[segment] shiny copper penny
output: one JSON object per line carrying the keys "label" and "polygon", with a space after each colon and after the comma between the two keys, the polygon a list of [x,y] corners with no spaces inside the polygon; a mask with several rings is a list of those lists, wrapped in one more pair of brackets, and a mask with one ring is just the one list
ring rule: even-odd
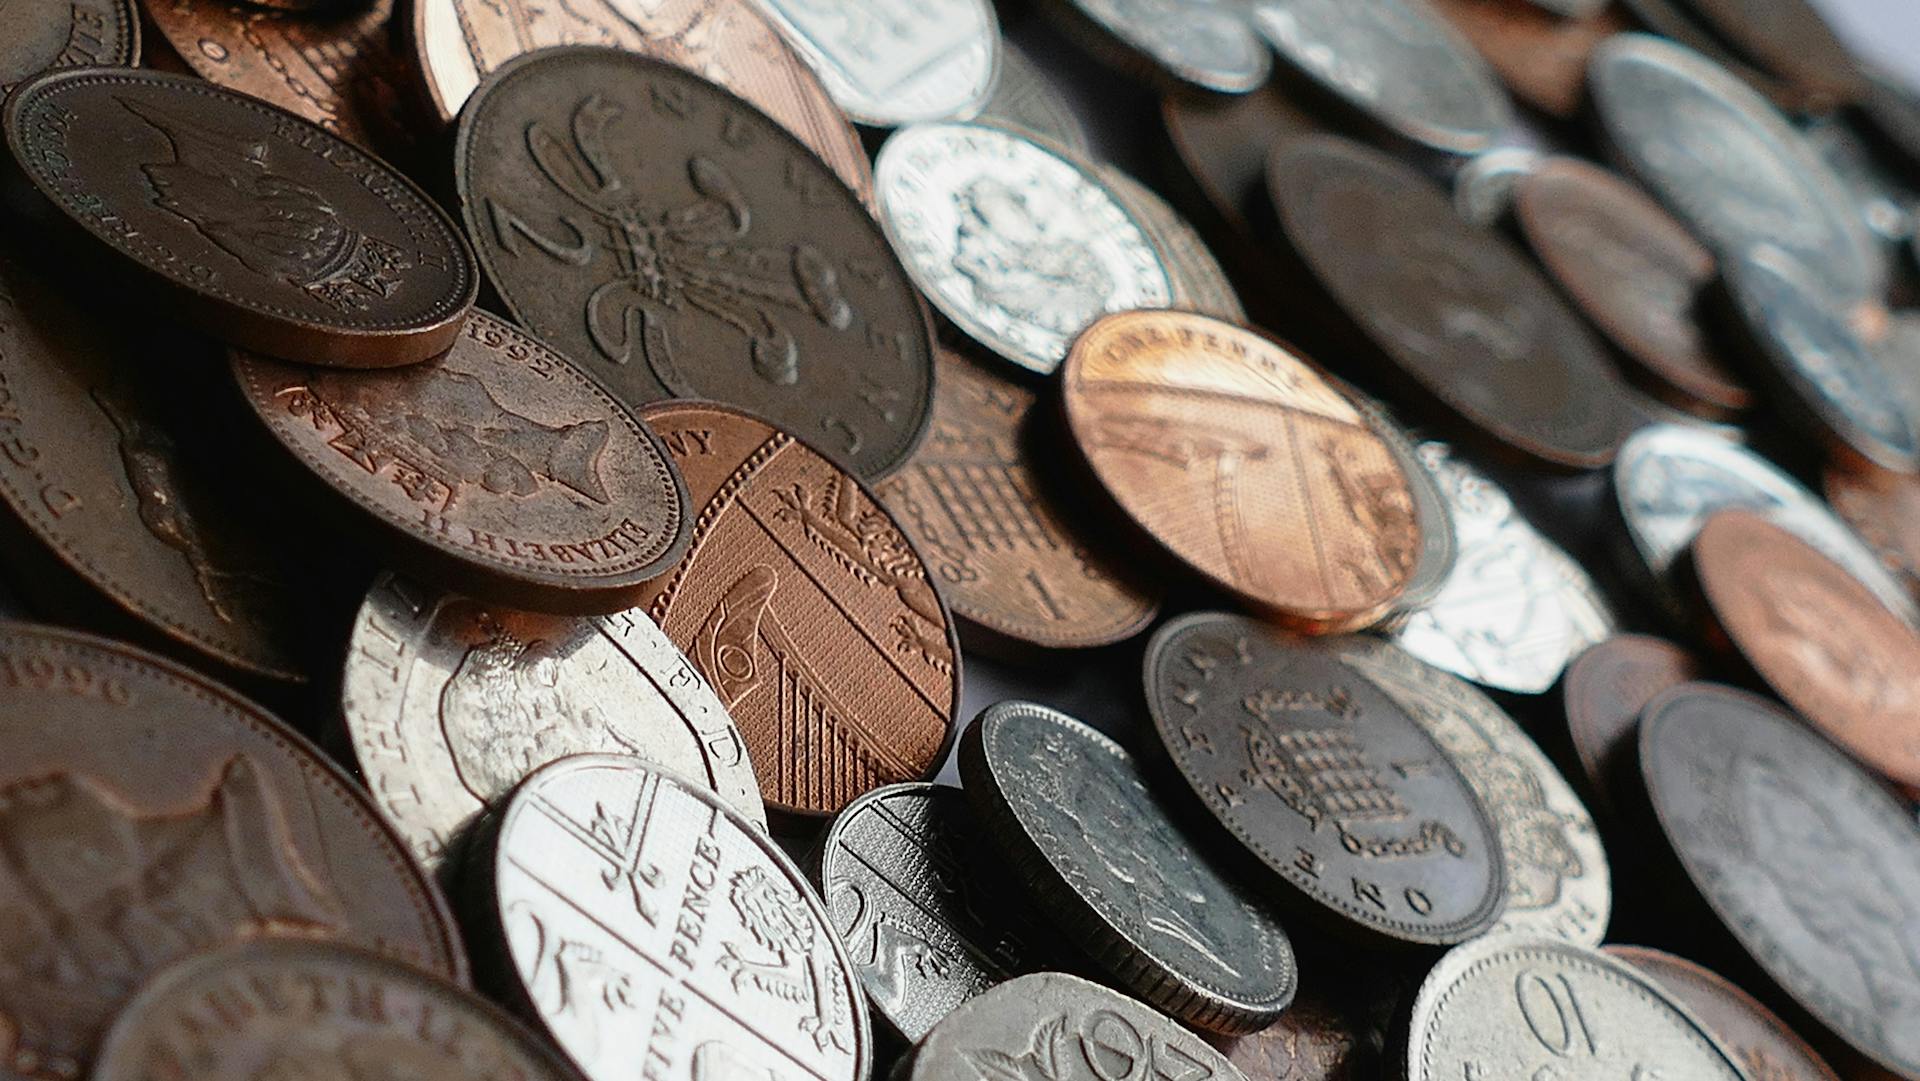
{"label": "shiny copper penny", "polygon": [[685,476],[697,517],[690,549],[675,571],[648,584],[640,605],[705,675],[743,733],[768,808],[804,815],[834,814],[862,793],[885,784],[927,778],[944,762],[959,701],[959,655],[952,621],[932,582],[928,562],[863,484],[795,437],[728,406],[670,401],[647,407],[642,414],[663,439]]}
{"label": "shiny copper penny", "polygon": [[1824,473],[1824,493],[1833,510],[1871,546],[1887,569],[1910,592],[1920,598],[1920,478],[1873,467],[1855,469],[1831,467]]}
{"label": "shiny copper penny", "polygon": [[935,404],[930,433],[903,469],[877,486],[876,493],[919,548],[956,615],[1011,641],[1048,648],[1082,648],[1110,644],[1140,631],[1158,610],[1159,589],[1101,547],[1097,529],[1058,497],[1051,478],[1041,476],[1032,419],[1035,393],[957,352],[940,348],[937,355]]}
{"label": "shiny copper penny", "polygon": [[647,580],[671,567],[684,551],[691,522],[686,488],[659,440],[636,416],[563,356],[503,321],[477,311],[448,354],[430,363],[371,373],[300,367],[235,351],[232,368],[248,406],[297,460],[382,532],[394,561],[446,588],[500,604],[559,614],[613,613],[639,602]]}
{"label": "shiny copper penny", "polygon": [[1186,566],[1249,604],[1301,629],[1329,632],[1362,627],[1383,617],[1406,588],[1421,553],[1420,528],[1408,479],[1393,452],[1354,405],[1318,375],[1312,366],[1269,337],[1204,316],[1175,311],[1132,311],[1106,316],[1075,341],[1063,370],[1062,391],[1069,428],[1097,478],[1129,517]]}
{"label": "shiny copper penny", "polygon": [[1797,1033],[1753,997],[1722,976],[1691,961],[1659,950],[1629,945],[1607,945],[1602,951],[1650,976],[1662,990],[1688,1008],[1729,1051],[1752,1081],[1839,1081],[1835,1072]]}
{"label": "shiny copper penny", "polygon": [[1792,533],[1749,511],[1727,510],[1712,516],[1692,543],[1693,566],[1706,601],[1718,625],[1765,682],[1807,720],[1868,765],[1903,785],[1920,785],[1920,632],[1893,614],[1851,575]]}
{"label": "shiny copper penny", "polygon": [[49,68],[102,65],[132,65],[140,55],[140,21],[131,0],[14,0],[3,11],[5,34],[0,36],[0,99],[21,81]]}
{"label": "shiny copper penny", "polygon": [[1586,649],[1567,670],[1560,688],[1572,744],[1594,802],[1605,808],[1612,805],[1612,786],[1633,761],[1635,732],[1640,715],[1647,703],[1667,688],[1699,678],[1698,666],[1690,654],[1663,639],[1622,633]]}
{"label": "shiny copper penny", "polygon": [[1586,63],[1595,47],[1608,36],[1628,28],[1627,18],[1610,4],[1587,16],[1568,18],[1549,12],[1531,0],[1431,0],[1434,9],[1480,53],[1517,99],[1556,118],[1573,119],[1584,99]]}

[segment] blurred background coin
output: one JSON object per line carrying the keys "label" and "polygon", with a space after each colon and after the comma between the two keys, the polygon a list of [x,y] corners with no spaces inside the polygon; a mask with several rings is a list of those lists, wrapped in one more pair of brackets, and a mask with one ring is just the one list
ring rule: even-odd
{"label": "blurred background coin", "polygon": [[1614,789],[1634,764],[1638,720],[1647,703],[1666,689],[1701,677],[1697,662],[1684,649],[1662,639],[1636,634],[1617,634],[1583,651],[1567,670],[1561,684],[1562,703],[1574,751],[1596,807],[1607,811],[1614,808]]}
{"label": "blurred background coin", "polygon": [[1838,1081],[1838,1074],[1788,1025],[1744,991],[1720,975],[1686,959],[1654,949],[1625,945],[1608,945],[1602,952],[1642,972],[1698,1017],[1706,1028],[1728,1048],[1752,1077],[1778,1078],[1782,1081]]}
{"label": "blurred background coin", "polygon": [[1225,94],[1248,93],[1266,82],[1272,66],[1272,51],[1254,29],[1241,0],[1048,0],[1048,12],[1097,54],[1113,58],[1119,68],[1155,81]]}
{"label": "blurred background coin", "polygon": [[1000,31],[991,0],[754,0],[812,67],[839,108],[858,123],[883,127],[946,119],[967,119],[979,111],[993,91],[1000,57]]}

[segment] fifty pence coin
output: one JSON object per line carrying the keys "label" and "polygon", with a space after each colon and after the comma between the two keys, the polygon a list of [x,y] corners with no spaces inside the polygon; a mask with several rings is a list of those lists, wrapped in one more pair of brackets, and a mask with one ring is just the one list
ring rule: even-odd
{"label": "fifty pence coin", "polygon": [[755,0],[819,76],[835,103],[856,122],[882,127],[973,116],[987,100],[995,85],[1000,56],[1000,30],[991,0],[870,0],[848,4],[835,0]]}
{"label": "fifty pence coin", "polygon": [[864,478],[884,475],[904,461],[924,431],[931,405],[932,360],[925,309],[870,214],[808,148],[748,103],[673,65],[615,49],[571,46],[512,59],[489,77],[461,115],[454,172],[464,214],[486,273],[515,319],[586,366],[622,400],[633,405],[668,398],[711,398],[744,407],[814,441]]}
{"label": "fifty pence coin", "polygon": [[536,769],[565,755],[602,752],[635,755],[709,786],[743,816],[764,826],[765,814],[744,740],[706,680],[643,612],[627,611],[594,619],[549,616],[492,607],[386,574],[372,586],[351,630],[340,702],[355,760],[374,798],[420,861],[437,870],[452,858],[472,823]]}
{"label": "fifty pence coin", "polygon": [[1002,41],[999,76],[994,91],[975,119],[977,123],[1003,125],[1048,140],[1082,156],[1090,154],[1090,142],[1086,129],[1070,103],[1046,71],[1011,42]]}
{"label": "fifty pence coin", "polygon": [[1186,220],[1160,196],[1122,170],[1109,165],[1096,165],[1093,170],[1146,235],[1167,271],[1172,293],[1171,307],[1194,311],[1232,323],[1246,324],[1249,319],[1228,276],[1202,238]]}
{"label": "fifty pence coin", "polygon": [[1633,762],[1639,717],[1647,704],[1666,689],[1701,677],[1693,656],[1665,640],[1643,635],[1619,634],[1585,650],[1567,670],[1561,685],[1561,695],[1573,749],[1588,783],[1590,797],[1601,810],[1612,810],[1614,789]]}
{"label": "fifty pence coin", "polygon": [[475,300],[478,278],[471,250],[444,212],[398,171],[320,127],[240,93],[188,78],[126,69],[80,69],[43,74],[8,97],[4,116],[5,134],[29,213],[63,226],[115,280],[130,279],[165,314],[243,348],[308,364],[385,368],[427,360],[451,347]]}
{"label": "fifty pence coin", "polygon": [[1274,875],[1369,939],[1392,944],[1448,945],[1491,929],[1506,906],[1508,880],[1497,824],[1445,748],[1350,657],[1349,639],[1289,639],[1250,619],[1217,613],[1195,613],[1165,624],[1150,641],[1145,662],[1146,697],[1155,728],[1175,766],[1210,813]]}
{"label": "fifty pence coin", "polygon": [[1751,996],[1725,978],[1693,962],[1662,951],[1637,946],[1609,945],[1602,952],[1642,972],[1700,1019],[1701,1023],[1732,1053],[1751,1079],[1773,1081],[1840,1081],[1831,1067],[1789,1026]]}
{"label": "fifty pence coin", "polygon": [[1236,94],[1253,91],[1266,82],[1272,68],[1272,51],[1255,31],[1240,0],[1053,0],[1049,8],[1071,31],[1095,46],[1095,52],[1113,55],[1121,66],[1164,83],[1184,84],[1217,93]]}
{"label": "fifty pence coin", "polygon": [[629,607],[647,580],[672,566],[684,550],[692,524],[686,486],[658,438],[634,414],[565,357],[501,320],[476,311],[450,352],[429,363],[381,372],[347,372],[288,364],[235,351],[231,365],[243,397],[278,442],[335,495],[366,517],[393,546],[392,556],[442,585],[501,603],[557,613],[597,614]]}
{"label": "fifty pence coin", "polygon": [[51,68],[89,66],[130,66],[140,55],[140,19],[131,0],[27,0],[17,9],[8,11],[9,32],[4,43],[0,43],[0,99],[25,79]]}
{"label": "fifty pence coin", "polygon": [[1584,99],[1586,66],[1593,51],[1603,40],[1627,28],[1628,19],[1615,4],[1588,3],[1589,11],[1578,14],[1549,11],[1540,0],[1428,0],[1435,11],[1477,50],[1517,99],[1542,112],[1560,119],[1574,119]]}
{"label": "fifty pence coin", "polygon": [[1140,226],[1098,178],[1081,166],[1012,131],[982,125],[927,124],[898,132],[883,145],[875,168],[881,223],[914,281],[938,309],[971,337],[1018,366],[1046,375],[1056,370],[1079,331],[1107,312],[1166,306],[1173,297],[1168,271]]}

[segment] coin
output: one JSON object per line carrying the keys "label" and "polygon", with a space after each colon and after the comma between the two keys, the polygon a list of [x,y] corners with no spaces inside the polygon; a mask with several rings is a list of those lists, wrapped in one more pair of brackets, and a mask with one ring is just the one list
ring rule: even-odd
{"label": "coin", "polygon": [[1637,946],[1609,945],[1602,952],[1641,971],[1701,1020],[1703,1026],[1731,1052],[1750,1078],[1772,1081],[1840,1081],[1835,1073],[1792,1029],[1752,997],[1725,978],[1690,961],[1661,951]]}
{"label": "coin", "polygon": [[1148,238],[1168,274],[1172,296],[1170,307],[1202,313],[1231,323],[1247,324],[1248,317],[1228,276],[1202,238],[1186,220],[1158,194],[1123,171],[1110,165],[1095,165],[1093,170]]}
{"label": "coin", "polygon": [[1289,624],[1320,631],[1352,629],[1374,623],[1391,609],[1415,570],[1422,547],[1409,484],[1392,452],[1354,406],[1302,360],[1271,338],[1202,315],[1169,311],[1137,311],[1107,316],[1077,338],[1062,373],[1062,395],[1069,429],[1098,481],[1130,518],[1184,565],[1235,596]]}
{"label": "coin", "polygon": [[1859,766],[1789,713],[1751,694],[1710,685],[1690,684],[1669,690],[1649,705],[1640,725],[1640,766],[1658,821],[1693,884],[1750,957],[1804,1009],[1865,1056],[1903,1076],[1920,1076],[1920,1034],[1911,1023],[1920,984],[1920,962],[1907,941],[1920,916],[1920,834],[1911,813]]}
{"label": "coin", "polygon": [[998,79],[994,91],[975,119],[982,124],[998,124],[1041,137],[1080,155],[1090,154],[1090,141],[1084,126],[1072,107],[1043,69],[1011,42],[1003,41]]}
{"label": "coin", "polygon": [[19,83],[40,72],[56,67],[132,65],[140,55],[140,21],[131,0],[25,0],[8,15],[10,33],[0,47],[0,100]]}
{"label": "coin", "polygon": [[1209,1042],[1248,1077],[1271,1081],[1353,1081],[1370,1075],[1365,1071],[1369,1063],[1352,1019],[1311,987],[1304,989],[1276,1023],[1258,1032],[1236,1037],[1210,1037]]}
{"label": "coin", "polygon": [[1490,930],[1506,905],[1508,882],[1497,825],[1446,749],[1351,657],[1353,639],[1288,639],[1249,619],[1218,613],[1194,613],[1164,624],[1149,643],[1145,664],[1146,697],[1155,728],[1179,772],[1210,811],[1271,873],[1354,929],[1386,943],[1436,945],[1458,942]]}
{"label": "coin", "polygon": [[1620,5],[1632,18],[1633,22],[1662,37],[1668,38],[1700,54],[1761,94],[1776,107],[1798,114],[1815,114],[1835,109],[1836,103],[1762,70],[1729,49],[1724,38],[1703,22],[1687,0],[1620,0]]}
{"label": "coin", "polygon": [[838,107],[859,123],[885,127],[972,116],[992,93],[999,61],[1000,32],[993,7],[989,0],[884,0],[850,5],[831,0],[757,0],[759,6],[815,71]]}
{"label": "coin", "polygon": [[866,488],[796,437],[731,408],[705,403],[660,403],[643,413],[683,469],[697,514],[689,553],[671,573],[650,583],[641,606],[707,677],[743,733],[768,807],[806,816],[834,814],[859,795],[881,785],[928,778],[945,759],[960,690],[959,654],[950,617],[930,578],[927,562]]}
{"label": "coin", "polygon": [[876,493],[922,551],[954,614],[1008,641],[1046,648],[1090,648],[1123,640],[1142,630],[1158,610],[1160,588],[1101,546],[1097,527],[1043,477],[1044,453],[1033,445],[1035,393],[958,352],[937,347],[935,415],[928,437],[903,469],[877,486]]}
{"label": "coin", "polygon": [[642,1062],[653,1078],[673,1079],[806,1076],[822,1081],[861,1081],[867,1077],[873,1051],[860,983],[822,904],[800,873],[763,831],[703,786],[630,757],[598,754],[567,757],[538,770],[516,790],[501,819],[492,860],[489,906],[505,940],[510,993],[592,1081],[635,1076]]}
{"label": "coin", "polygon": [[357,787],[297,734],[255,706],[182,667],[106,639],[23,623],[0,623],[0,733],[8,749],[0,790],[0,824],[9,852],[0,879],[9,904],[7,964],[0,971],[0,1024],[7,1034],[0,1077],[54,1079],[83,1077],[102,1030],[148,976],[178,958],[234,940],[278,935],[361,944],[440,976],[464,979],[465,962],[443,901]]}
{"label": "coin", "polygon": [[1593,949],[1545,938],[1505,936],[1465,945],[1447,954],[1422,983],[1413,1009],[1406,1063],[1408,1081],[1432,1081],[1478,1076],[1683,1077],[1693,1081],[1742,1081],[1747,1076],[1706,1028],[1646,975]]}
{"label": "coin", "polygon": [[1843,43],[1816,4],[1807,0],[1685,0],[1690,11],[1702,18],[1710,31],[1721,36],[1735,50],[1770,73],[1827,102],[1842,103],[1862,97],[1867,87],[1850,49]]}
{"label": "coin", "polygon": [[1891,275],[1890,254],[1885,247],[1912,240],[1915,226],[1913,207],[1920,202],[1920,193],[1906,177],[1897,160],[1889,161],[1861,130],[1861,126],[1833,115],[1808,122],[1801,130],[1806,144],[1841,182],[1860,219],[1875,242],[1875,270],[1883,285]]}
{"label": "coin", "polygon": [[1514,120],[1510,103],[1490,70],[1465,42],[1418,0],[1378,0],[1359,5],[1342,0],[1253,0],[1252,20],[1285,62],[1388,131],[1419,146],[1451,154],[1468,155],[1486,149]]}
{"label": "coin", "polygon": [[1585,76],[1588,58],[1601,41],[1625,29],[1628,21],[1618,8],[1606,3],[1586,5],[1592,10],[1578,13],[1550,11],[1540,0],[1430,0],[1435,10],[1480,53],[1513,95],[1531,107],[1558,119],[1573,119],[1585,97]]}
{"label": "coin", "polygon": [[1469,222],[1482,227],[1492,227],[1502,222],[1511,212],[1515,187],[1540,161],[1542,156],[1536,151],[1524,146],[1498,147],[1474,156],[1455,172],[1452,183],[1452,203],[1457,213]]}
{"label": "coin", "polygon": [[1384,354],[1401,377],[1510,451],[1551,466],[1587,470],[1610,462],[1632,419],[1623,388],[1600,346],[1536,270],[1497,235],[1460,219],[1443,195],[1417,173],[1380,153],[1337,138],[1314,136],[1277,152],[1268,167],[1268,190],[1289,243],[1332,299]]}
{"label": "coin", "polygon": [[71,234],[114,280],[128,279],[168,314],[237,345],[314,364],[372,368],[418,362],[448,349],[475,299],[477,280],[471,252],[451,221],[419,189],[390,167],[314,125],[243,95],[188,78],[120,68],[53,71],[17,88],[4,113],[7,145],[24,183],[14,185],[17,208]]}
{"label": "coin", "polygon": [[[1264,178],[1269,155],[1283,145],[1322,129],[1316,118],[1287,96],[1281,88],[1271,83],[1261,90],[1238,96],[1165,95],[1161,101],[1161,120],[1173,151],[1199,195],[1231,236],[1245,245],[1254,245],[1254,232],[1247,211],[1264,197]],[[1253,257],[1265,259],[1265,251],[1256,251]]]}
{"label": "coin", "polygon": [[1631,763],[1639,718],[1646,704],[1667,688],[1699,678],[1699,668],[1690,654],[1663,639],[1637,634],[1618,634],[1586,649],[1567,670],[1562,683],[1562,702],[1575,754],[1588,783],[1591,797],[1602,810],[1612,810],[1615,787]]}
{"label": "coin", "polygon": [[1506,491],[1457,456],[1447,444],[1429,441],[1419,445],[1420,459],[1446,496],[1458,548],[1450,576],[1428,604],[1408,614],[1390,635],[1397,645],[1424,662],[1486,686],[1527,695],[1548,691],[1574,656],[1613,633],[1616,619],[1584,569],[1563,550],[1540,534],[1518,511]]}
{"label": "coin", "polygon": [[1238,94],[1253,91],[1266,82],[1272,67],[1272,51],[1256,33],[1237,0],[1055,0],[1046,10],[1057,17],[1074,37],[1093,45],[1096,53],[1113,55],[1121,67],[1176,86],[1182,84],[1217,93]]}
{"label": "coin", "polygon": [[1853,469],[1830,466],[1825,472],[1823,490],[1830,507],[1877,553],[1885,569],[1912,595],[1920,596],[1920,530],[1909,525],[1920,520],[1920,482],[1908,475],[1877,469]]}
{"label": "coin", "polygon": [[1392,453],[1408,483],[1421,543],[1412,574],[1395,604],[1400,613],[1412,611],[1431,603],[1450,577],[1456,560],[1456,537],[1451,511],[1437,479],[1424,463],[1411,436],[1382,404],[1352,387],[1336,382]]}
{"label": "coin", "polygon": [[122,1011],[106,1035],[90,1078],[100,1081],[129,1081],[190,1076],[208,1081],[240,1081],[289,1077],[411,1077],[464,1081],[510,1076],[528,1081],[574,1081],[579,1076],[567,1062],[492,1005],[457,988],[375,954],[320,943],[261,940],[202,954],[163,970]]}
{"label": "coin", "polygon": [[1110,976],[1147,1002],[1198,1028],[1230,1034],[1258,1031],[1274,1021],[1294,997],[1298,976],[1289,938],[1262,902],[1222,875],[1194,848],[1151,790],[1133,757],[1103,734],[1056,710],[1025,702],[1002,702],[983,712],[962,738],[959,761],[964,788],[988,838],[1061,932],[1100,963]]}
{"label": "coin", "polygon": [[370,590],[350,633],[340,703],[355,761],[372,795],[419,860],[434,870],[451,863],[473,822],[539,766],[570,754],[604,752],[636,755],[710,787],[743,816],[765,827],[765,816],[745,742],[706,680],[643,612],[629,611],[592,619],[549,616],[491,607],[386,574]]}
{"label": "coin", "polygon": [[745,407],[813,440],[865,478],[881,477],[904,461],[924,431],[931,405],[932,359],[924,308],[870,215],[808,149],[752,106],[680,68],[636,54],[585,46],[545,50],[510,61],[490,75],[461,117],[454,170],[463,212],[485,270],[514,318],[583,364],[629,405],[675,397],[712,398]]}

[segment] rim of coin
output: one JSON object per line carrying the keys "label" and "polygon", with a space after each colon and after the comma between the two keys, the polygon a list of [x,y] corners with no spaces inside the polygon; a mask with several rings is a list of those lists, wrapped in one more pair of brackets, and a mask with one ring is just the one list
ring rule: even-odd
{"label": "rim of coin", "polygon": [[1558,7],[1583,10],[1554,10],[1553,0],[1431,0],[1438,13],[1478,51],[1516,99],[1549,116],[1562,121],[1577,118],[1584,96],[1587,57],[1602,40],[1626,29],[1630,21],[1618,6],[1603,1],[1561,2]]}
{"label": "rim of coin", "polygon": [[1852,103],[1866,93],[1866,81],[1858,69],[1853,54],[1815,4],[1805,0],[1684,0],[1688,11],[1703,21],[1709,31],[1727,42],[1737,54],[1757,65],[1760,69],[1816,99],[1836,106]]}
{"label": "rim of coin", "polygon": [[999,76],[993,94],[974,118],[975,123],[1010,127],[1019,132],[1061,145],[1078,155],[1091,156],[1091,145],[1087,130],[1064,93],[1047,72],[1034,61],[1021,46],[1003,38]]}
{"label": "rim of coin", "polygon": [[1823,472],[1822,493],[1836,514],[1880,555],[1883,567],[1906,586],[1910,594],[1920,600],[1920,532],[1906,527],[1907,522],[1920,521],[1920,481],[1910,475],[1875,469],[1862,470],[1830,467]]}
{"label": "rim of coin", "polygon": [[1570,665],[1561,681],[1562,703],[1572,747],[1596,803],[1608,811],[1615,807],[1614,788],[1622,782],[1632,763],[1639,718],[1646,704],[1670,687],[1701,678],[1694,656],[1669,641],[1651,635],[1617,634],[1584,650]]}
{"label": "rim of coin", "polygon": [[1186,309],[1234,323],[1246,324],[1249,318],[1227,273],[1192,224],[1155,191],[1120,168],[1107,164],[1096,164],[1091,167],[1151,242],[1168,273],[1172,295],[1170,307]]}
{"label": "rim of coin", "polygon": [[1414,571],[1396,604],[1396,613],[1383,622],[1382,627],[1394,627],[1408,615],[1430,604],[1439,594],[1451,576],[1460,550],[1453,515],[1438,478],[1422,459],[1414,434],[1404,428],[1386,405],[1326,372],[1322,376],[1342,391],[1385,442],[1407,478],[1420,531],[1421,549]]}
{"label": "rim of coin", "polygon": [[1044,10],[1074,39],[1095,55],[1110,60],[1114,67],[1177,92],[1190,86],[1218,94],[1245,94],[1265,84],[1272,71],[1273,51],[1235,7],[1236,0],[1187,0],[1171,5],[1136,4],[1121,0],[1047,0]]}
{"label": "rim of coin", "polygon": [[[132,0],[38,0],[39,12],[25,10],[31,3],[9,14],[9,20],[19,20],[10,29],[15,30],[0,47],[0,101],[20,83],[54,66],[132,66],[142,57],[141,20]],[[46,21],[39,17],[57,12],[65,16],[65,33],[46,34]],[[25,32],[29,27],[39,27],[39,34]]]}
{"label": "rim of coin", "polygon": [[[1761,1079],[1779,1076],[1792,1081],[1841,1081],[1830,1065],[1794,1030],[1750,994],[1725,977],[1697,963],[1674,954],[1642,946],[1611,944],[1602,947],[1602,952],[1645,972],[1672,997],[1686,1006]],[[1788,1068],[1770,1053],[1778,1049],[1796,1061]],[[1736,1036],[1741,1031],[1758,1034],[1762,1043]],[[1770,1071],[1785,1068],[1783,1076]]]}
{"label": "rim of coin", "polygon": [[1620,5],[1632,18],[1632,23],[1659,37],[1670,39],[1700,54],[1738,79],[1778,108],[1799,114],[1814,114],[1830,110],[1836,103],[1763,70],[1731,51],[1726,41],[1700,19],[1689,6],[1691,0],[1619,0]]}
{"label": "rim of coin", "polygon": [[[837,106],[854,121],[870,127],[887,128],[973,116],[987,103],[999,78],[1001,31],[992,0],[928,0],[868,11],[835,3],[821,5],[804,0],[757,0],[758,6],[818,77]],[[951,34],[963,18],[971,22],[962,44],[929,57],[927,49],[910,49],[904,32],[910,23]],[[883,81],[864,80],[856,69],[864,63],[880,67]],[[859,38],[891,34],[900,35],[887,42]],[[844,43],[826,40],[836,33],[848,36]]]}

